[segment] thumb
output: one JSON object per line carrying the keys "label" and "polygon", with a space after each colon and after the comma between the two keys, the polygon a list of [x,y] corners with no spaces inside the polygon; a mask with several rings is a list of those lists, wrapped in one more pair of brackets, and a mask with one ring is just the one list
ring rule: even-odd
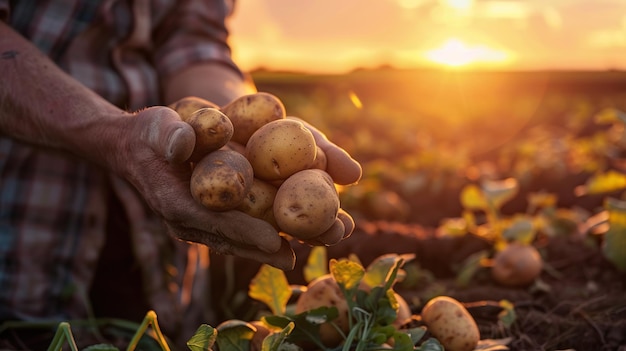
{"label": "thumb", "polygon": [[181,163],[189,159],[194,148],[196,137],[192,127],[181,120],[179,115],[173,110],[167,107],[157,106],[140,111],[139,116],[144,117],[149,121],[147,126],[144,130],[142,137],[157,155],[164,157],[169,163]]}

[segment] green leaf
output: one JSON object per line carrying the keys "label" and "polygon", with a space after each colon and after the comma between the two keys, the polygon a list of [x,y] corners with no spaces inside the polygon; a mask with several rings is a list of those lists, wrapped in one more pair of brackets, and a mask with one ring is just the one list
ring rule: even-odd
{"label": "green leaf", "polygon": [[109,344],[94,344],[96,345],[91,345],[85,348],[81,350],[85,351],[120,351],[118,350],[120,349],[113,345]]}
{"label": "green leaf", "polygon": [[321,344],[319,330],[321,324],[327,322],[334,320],[338,317],[338,308],[323,306],[318,308],[303,312],[296,315],[292,318],[284,316],[267,316],[263,317],[263,321],[269,325],[280,328],[286,328],[290,322],[295,322],[295,327],[287,339],[289,341],[309,341],[314,343],[320,347],[321,350],[326,348]]}
{"label": "green leaf", "polygon": [[287,326],[280,331],[269,335],[264,339],[262,343],[262,347],[261,351],[278,351],[281,345],[286,339],[288,335],[292,332],[295,327],[295,322],[289,322]]}
{"label": "green leaf", "polygon": [[580,195],[591,194],[589,195],[599,194],[603,194],[616,191],[621,190],[626,188],[626,176],[622,173],[612,170],[605,172],[596,174],[588,179],[584,185],[576,189],[576,194]]}
{"label": "green leaf", "polygon": [[432,338],[427,339],[420,347],[419,351],[443,351],[445,350],[443,346],[436,338]]}
{"label": "green leaf", "polygon": [[191,338],[186,343],[188,347],[191,351],[209,351],[213,346],[216,340],[217,336],[217,331],[212,327],[206,324],[199,325],[199,327]]}
{"label": "green leaf", "polygon": [[607,209],[609,217],[608,218],[609,228],[605,235],[602,247],[603,252],[606,258],[614,264],[620,271],[626,271],[626,201],[619,200],[612,198],[607,198],[605,202],[605,208]]}
{"label": "green leaf", "polygon": [[363,282],[372,287],[383,285],[387,282],[387,279],[392,269],[400,262],[406,262],[415,258],[415,254],[385,254],[378,257],[369,264],[363,277]]}
{"label": "green leaf", "polygon": [[461,287],[465,287],[468,286],[478,270],[482,267],[483,260],[487,258],[489,254],[488,250],[482,250],[472,254],[465,259],[456,277],[456,284]]}
{"label": "green leaf", "polygon": [[511,223],[504,229],[503,233],[503,237],[508,240],[527,244],[530,243],[534,240],[536,232],[533,221],[533,219],[528,216],[522,215],[518,215],[513,218]]}
{"label": "green leaf", "polygon": [[311,250],[305,266],[303,269],[303,273],[306,283],[310,282],[316,278],[328,273],[328,268],[327,251],[324,246],[314,246]]}
{"label": "green leaf", "polygon": [[473,184],[469,184],[464,187],[461,191],[460,198],[461,203],[464,208],[468,210],[483,210],[487,208],[487,204],[484,196],[482,190],[478,186]]}
{"label": "green leaf", "polygon": [[256,330],[254,326],[244,321],[238,320],[227,320],[216,327],[217,331],[217,337],[216,339],[217,345],[220,351],[248,351],[250,346],[250,342]]}
{"label": "green leaf", "polygon": [[329,263],[330,271],[334,278],[340,286],[343,286],[346,290],[350,290],[358,286],[362,279],[365,273],[365,270],[362,265],[356,262],[346,259],[337,260],[332,258]]}
{"label": "green leaf", "polygon": [[507,300],[500,300],[499,305],[503,309],[498,315],[499,320],[506,328],[510,328],[515,321],[517,316],[516,315],[514,307],[514,304]]}
{"label": "green leaf", "polygon": [[409,336],[413,345],[415,345],[423,338],[427,331],[427,329],[424,325],[420,327],[416,327],[408,329],[402,330],[401,331]]}
{"label": "green leaf", "polygon": [[283,271],[279,269],[266,264],[263,264],[256,276],[252,280],[249,287],[249,295],[250,297],[266,304],[274,314],[280,315],[285,313],[287,304],[292,293],[286,277]]}
{"label": "green leaf", "polygon": [[500,209],[502,205],[516,196],[519,190],[519,184],[517,180],[513,178],[508,178],[501,180],[484,180],[481,184],[481,188],[486,201],[496,208]]}
{"label": "green leaf", "polygon": [[412,337],[408,334],[404,332],[395,332],[391,337],[394,341],[393,346],[393,350],[399,351],[403,351],[412,350],[414,349],[415,342],[413,342]]}

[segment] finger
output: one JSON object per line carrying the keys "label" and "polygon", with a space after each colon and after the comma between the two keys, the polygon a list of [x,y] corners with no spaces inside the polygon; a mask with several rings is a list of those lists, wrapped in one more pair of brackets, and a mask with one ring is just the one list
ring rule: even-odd
{"label": "finger", "polygon": [[138,115],[146,119],[149,123],[145,126],[141,138],[149,145],[156,154],[161,156],[171,163],[181,163],[185,161],[190,157],[195,145],[195,134],[192,127],[188,124],[183,122],[175,111],[169,108],[160,106],[156,106],[141,111]]}
{"label": "finger", "polygon": [[343,239],[345,232],[345,227],[342,220],[336,217],[335,221],[328,230],[317,237],[316,240],[319,243],[325,246],[330,246],[334,245],[338,243]]}
{"label": "finger", "polygon": [[349,153],[330,141],[324,134],[307,122],[297,117],[289,116],[288,118],[300,121],[310,130],[313,135],[317,145],[324,151],[327,161],[326,171],[331,175],[335,183],[342,185],[349,185],[358,182],[362,176],[362,168],[359,162],[352,158]]}
{"label": "finger", "polygon": [[343,239],[350,237],[356,226],[354,220],[350,214],[343,209],[341,207],[338,212],[337,218],[341,220],[343,222],[345,230],[344,232]]}
{"label": "finger", "polygon": [[296,260],[295,253],[287,240],[281,237],[281,245],[278,251],[270,254],[268,253],[246,247],[233,247],[233,254],[240,257],[250,259],[261,263],[268,264],[272,266],[286,271],[294,269]]}

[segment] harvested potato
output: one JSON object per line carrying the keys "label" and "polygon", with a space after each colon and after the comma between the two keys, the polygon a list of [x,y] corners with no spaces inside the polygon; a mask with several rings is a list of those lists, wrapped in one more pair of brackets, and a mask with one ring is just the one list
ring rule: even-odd
{"label": "harvested potato", "polygon": [[186,122],[194,129],[196,136],[196,143],[189,161],[196,162],[210,152],[220,149],[229,142],[233,134],[233,126],[230,120],[225,114],[214,108],[200,108],[194,112],[188,117]]}
{"label": "harvested potato", "polygon": [[[317,278],[309,283],[306,290],[299,296],[296,302],[295,313],[297,314],[324,306],[329,307],[336,307],[338,311],[338,317],[331,322],[336,324],[346,335],[349,329],[348,308],[348,304],[339,286],[330,273]],[[340,333],[332,326],[330,321],[320,324],[320,338],[323,344],[328,347],[333,347],[339,345],[343,339]]]}
{"label": "harvested potato", "polygon": [[187,96],[179,100],[168,105],[171,108],[177,112],[183,121],[187,121],[191,114],[196,111],[202,108],[214,108],[219,109],[219,106],[205,99],[199,97],[193,96]]}
{"label": "harvested potato", "polygon": [[237,98],[221,108],[221,111],[230,118],[234,126],[234,134],[232,139],[240,144],[245,145],[252,134],[263,125],[275,120],[284,119],[286,115],[283,103],[275,96],[271,94],[263,92],[258,92]]}
{"label": "harvested potato", "polygon": [[313,163],[316,156],[316,145],[312,133],[301,122],[288,119],[282,119],[267,123],[254,132],[246,145],[245,155],[252,165],[256,177],[267,181],[285,179],[297,172],[309,168]]}
{"label": "harvested potato", "polygon": [[262,321],[253,321],[249,323],[254,326],[256,330],[250,342],[250,351],[261,351],[263,342],[267,336],[273,333]]}
{"label": "harvested potato", "polygon": [[331,178],[326,172],[316,169],[307,169],[297,172],[285,180],[278,189],[274,202],[273,209],[276,222],[281,230],[290,235],[303,240],[312,239],[328,230],[337,218],[340,205],[338,194]]}
{"label": "harvested potato", "polygon": [[479,330],[475,321],[464,306],[457,300],[447,296],[437,296],[426,303],[421,313],[423,322],[427,325],[428,329],[433,336],[438,339],[447,351],[469,351],[474,350],[480,338]]}
{"label": "harvested potato", "polygon": [[277,188],[271,184],[254,177],[252,186],[244,200],[237,208],[238,210],[256,218],[262,219],[271,224],[276,228],[278,227],[275,220],[273,212],[273,203],[277,192]]}
{"label": "harvested potato", "polygon": [[512,287],[522,287],[530,285],[540,274],[543,268],[543,261],[540,254],[534,246],[518,243],[510,243],[502,250],[497,252],[492,261],[491,274],[494,280],[502,285]]}
{"label": "harvested potato", "polygon": [[391,324],[397,328],[399,328],[409,320],[410,320],[412,316],[412,312],[408,303],[402,296],[395,292],[394,291],[394,295],[399,306],[398,307],[397,316],[395,321]]}
{"label": "harvested potato", "polygon": [[252,167],[244,156],[234,151],[220,149],[208,154],[197,163],[193,170],[191,178],[190,187],[191,193],[193,198],[202,205],[214,211],[222,211],[235,209],[242,203],[252,186],[254,177]]}

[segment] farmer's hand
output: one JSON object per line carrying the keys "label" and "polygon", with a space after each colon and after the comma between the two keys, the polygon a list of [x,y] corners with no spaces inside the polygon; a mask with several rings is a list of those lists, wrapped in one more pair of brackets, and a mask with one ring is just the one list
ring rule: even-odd
{"label": "farmer's hand", "polygon": [[294,269],[295,257],[290,245],[269,223],[238,211],[212,212],[196,202],[191,196],[190,189],[191,169],[187,160],[193,150],[196,135],[190,125],[181,121],[177,113],[167,107],[153,107],[141,111],[130,118],[129,127],[120,140],[126,143],[126,152],[121,153],[119,162],[125,165],[125,178],[135,186],[151,208],[162,218],[170,234],[182,240],[205,244],[216,253],[234,255],[264,263],[286,270]]}

